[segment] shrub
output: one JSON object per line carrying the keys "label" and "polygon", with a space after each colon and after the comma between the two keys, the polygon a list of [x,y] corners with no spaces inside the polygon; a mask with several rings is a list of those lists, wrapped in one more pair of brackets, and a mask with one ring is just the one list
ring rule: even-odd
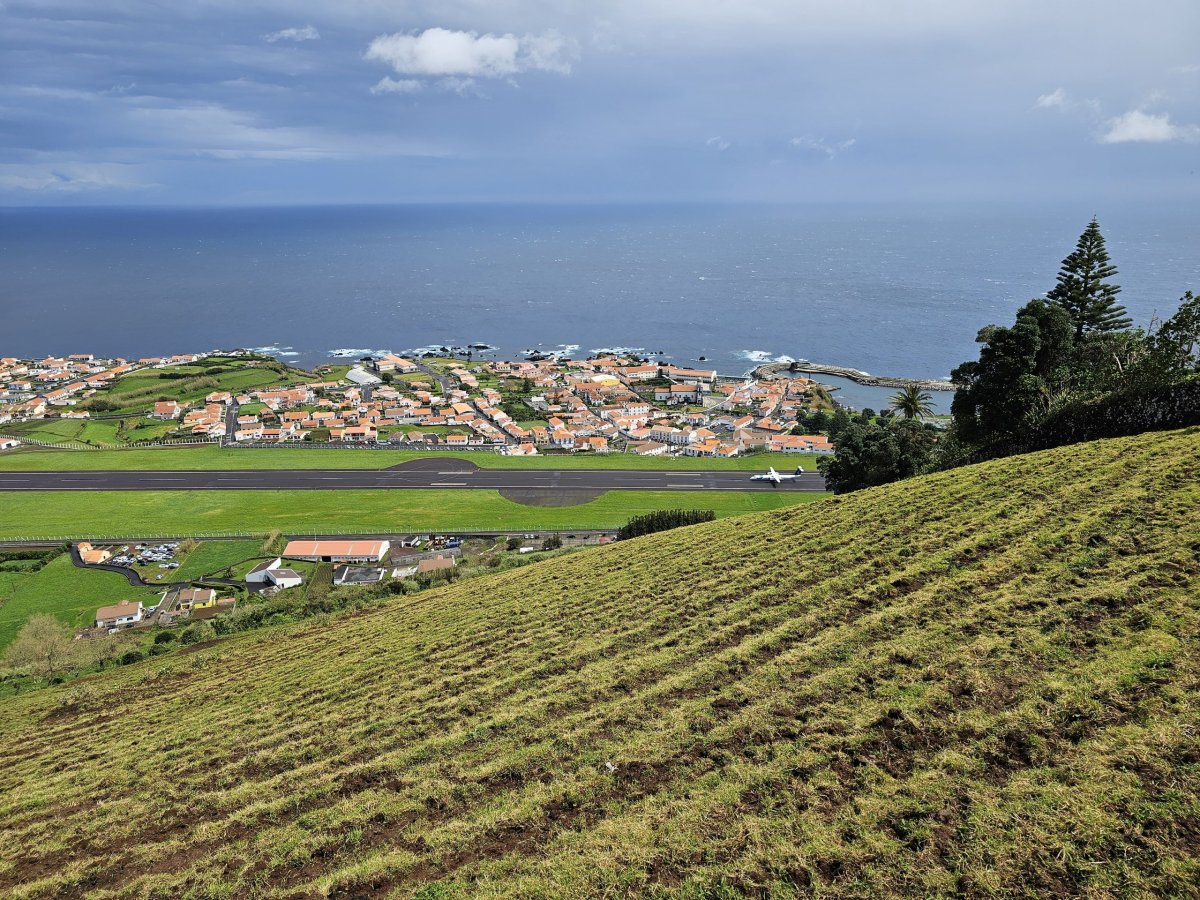
{"label": "shrub", "polygon": [[185,628],[179,639],[181,644],[189,645],[210,639],[215,636],[215,631],[207,622],[202,623],[194,623]]}
{"label": "shrub", "polygon": [[632,518],[616,533],[616,539],[621,540],[686,526],[715,520],[716,516],[714,510],[687,510],[678,509],[658,511]]}

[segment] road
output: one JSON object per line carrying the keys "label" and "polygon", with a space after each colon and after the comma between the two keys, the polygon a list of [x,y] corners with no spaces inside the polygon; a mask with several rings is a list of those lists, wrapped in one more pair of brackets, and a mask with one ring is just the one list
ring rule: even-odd
{"label": "road", "polygon": [[824,480],[817,473],[807,473],[795,481],[778,484],[751,480],[751,471],[715,471],[480,469],[466,461],[428,460],[384,470],[222,470],[200,471],[72,471],[0,472],[0,492],[37,491],[299,490],[382,489],[509,490],[547,492],[600,492],[613,490],[662,491],[826,491]]}

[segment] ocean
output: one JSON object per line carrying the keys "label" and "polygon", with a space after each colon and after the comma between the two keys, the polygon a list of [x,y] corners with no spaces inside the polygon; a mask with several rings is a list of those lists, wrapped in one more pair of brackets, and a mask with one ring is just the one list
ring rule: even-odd
{"label": "ocean", "polygon": [[[123,208],[6,208],[0,212],[0,355],[33,356],[79,352],[130,357],[242,347],[260,349],[305,366],[370,352],[482,343],[494,348],[483,355],[514,359],[529,349],[580,354],[625,348],[738,374],[765,360],[801,358],[890,375],[944,379],[956,364],[977,354],[973,337],[984,324],[1011,322],[1015,308],[1052,287],[1057,268],[1094,211],[1098,214],[1124,290],[1120,298],[1139,325],[1171,312],[1185,289],[1200,289],[1200,222],[1191,210],[1131,204],[1111,209],[957,205],[744,206],[742,205],[474,205],[201,209]],[[890,392],[825,377],[848,405],[880,407]],[[940,394],[936,406],[947,409],[950,394]]]}

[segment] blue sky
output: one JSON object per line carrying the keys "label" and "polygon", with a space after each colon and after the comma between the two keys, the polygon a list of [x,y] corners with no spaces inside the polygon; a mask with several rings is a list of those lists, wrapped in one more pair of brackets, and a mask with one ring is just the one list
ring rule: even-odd
{"label": "blue sky", "polygon": [[4,0],[0,5],[0,204],[245,204],[502,200],[555,201],[718,200],[774,201],[1196,198],[1200,193],[1200,6],[1195,0],[904,0],[601,0],[551,3],[544,0],[290,0],[102,0]]}

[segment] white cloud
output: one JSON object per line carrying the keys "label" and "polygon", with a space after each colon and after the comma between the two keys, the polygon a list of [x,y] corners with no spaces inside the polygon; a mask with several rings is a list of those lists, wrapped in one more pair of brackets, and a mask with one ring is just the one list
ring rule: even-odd
{"label": "white cloud", "polygon": [[1130,111],[1107,121],[1106,130],[1099,138],[1100,143],[1108,144],[1129,143],[1162,143],[1175,141],[1192,142],[1200,142],[1200,126],[1190,125],[1179,125],[1171,122],[1168,114],[1152,114],[1139,109]]}
{"label": "white cloud", "polygon": [[1193,74],[1200,73],[1200,63],[1195,64],[1188,64],[1175,67],[1172,71],[1177,74]]}
{"label": "white cloud", "polygon": [[715,136],[709,138],[705,143],[706,146],[711,147],[723,152],[731,147],[731,143],[719,136]]}
{"label": "white cloud", "polygon": [[211,103],[199,103],[180,106],[143,106],[129,110],[129,119],[138,126],[159,134],[170,135],[172,142],[200,155],[229,159],[246,158],[305,160],[342,157],[347,155],[347,148],[310,129],[262,124],[256,115]]}
{"label": "white cloud", "polygon": [[424,86],[423,82],[415,79],[403,79],[399,80],[386,76],[370,88],[370,94],[377,95],[393,93],[398,94],[411,94],[421,91]]}
{"label": "white cloud", "polygon": [[57,165],[35,164],[0,164],[0,190],[7,190],[67,194],[106,190],[142,190],[159,186],[138,180],[129,166],[118,164],[95,164],[65,163]]}
{"label": "white cloud", "polygon": [[283,40],[299,42],[321,39],[319,31],[313,25],[306,25],[302,27],[290,27],[267,34],[263,38],[269,43],[274,43]]}
{"label": "white cloud", "polygon": [[437,80],[436,85],[439,89],[465,95],[469,93],[478,93],[476,80],[472,78],[454,77],[447,77]]}
{"label": "white cloud", "polygon": [[136,106],[126,110],[121,119],[130,130],[129,138],[139,144],[154,146],[178,158],[201,156],[228,160],[251,159],[293,161],[408,156],[445,157],[456,155],[458,151],[436,142],[388,135],[370,131],[359,133],[338,133],[315,127],[276,125],[266,121],[258,114],[211,103],[177,104],[164,98],[145,97],[138,102],[157,104]]}
{"label": "white cloud", "polygon": [[808,150],[824,154],[827,158],[832,159],[853,147],[857,142],[856,137],[837,142],[830,142],[822,138],[814,138],[805,136],[793,138],[789,142],[791,146],[799,149]]}
{"label": "white cloud", "polygon": [[435,26],[418,34],[399,33],[377,36],[368,47],[364,58],[388,63],[398,74],[407,75],[498,78],[533,70],[569,73],[578,50],[575,42],[551,30],[540,35],[482,34],[472,31],[455,31]]}
{"label": "white cloud", "polygon": [[1052,92],[1047,94],[1040,95],[1035,102],[1035,108],[1064,108],[1069,102],[1066,92],[1061,86]]}
{"label": "white cloud", "polygon": [[1073,113],[1080,112],[1089,117],[1093,117],[1098,121],[1102,116],[1102,106],[1099,100],[1093,98],[1077,99],[1070,94],[1062,87],[1058,87],[1052,92],[1038,96],[1033,105],[1034,109],[1047,109]]}

